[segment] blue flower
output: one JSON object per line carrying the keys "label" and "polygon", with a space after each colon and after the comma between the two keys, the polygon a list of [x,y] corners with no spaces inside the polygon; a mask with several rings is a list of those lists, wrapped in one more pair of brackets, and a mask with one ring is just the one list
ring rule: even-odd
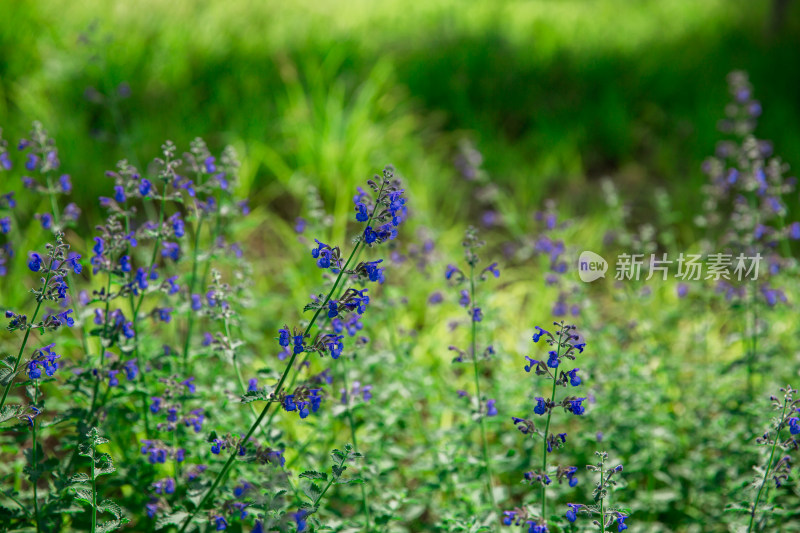
{"label": "blue flower", "polygon": [[297,532],[301,532],[305,530],[307,525],[306,516],[308,515],[308,511],[304,509],[300,509],[294,513],[290,513],[290,515],[296,524]]}
{"label": "blue flower", "polygon": [[149,286],[147,280],[148,278],[146,270],[142,267],[138,268],[134,278],[135,283],[137,284],[139,289],[144,290]]}
{"label": "blue flower", "polygon": [[117,377],[117,374],[121,371],[117,370],[109,370],[108,375],[109,373],[109,385],[110,387],[114,387],[119,385],[119,381]]}
{"label": "blue flower", "polygon": [[338,302],[335,300],[330,300],[328,303],[328,307],[329,309],[327,313],[328,318],[334,318],[339,315],[338,314]]}
{"label": "blue flower", "polygon": [[481,322],[483,317],[481,308],[479,307],[474,307],[472,311],[472,318],[473,322]]}
{"label": "blue flower", "polygon": [[[575,487],[578,483],[578,479],[576,476],[577,471],[577,467],[569,467],[565,474],[568,480],[570,487]],[[565,441],[566,434],[563,434]]]}
{"label": "blue flower", "polygon": [[309,408],[310,402],[306,401],[298,401],[296,403],[298,408],[298,412],[301,419],[305,419],[309,414]]}
{"label": "blue flower", "polygon": [[61,324],[65,324],[69,327],[73,327],[75,323],[73,318],[70,316],[73,312],[72,308],[60,313],[59,312],[56,316]]}
{"label": "blue flower", "polygon": [[25,164],[25,168],[30,171],[34,171],[39,160],[38,156],[32,153],[29,153]]}
{"label": "blue flower", "polygon": [[250,378],[248,382],[248,392],[258,391],[258,382],[257,378]]}
{"label": "blue flower", "polygon": [[158,315],[160,320],[168,324],[171,320],[171,314],[172,308],[159,308],[157,309]]}
{"label": "blue flower", "polygon": [[524,368],[526,372],[530,372],[533,368],[537,367],[539,363],[539,361],[531,358],[532,357],[526,356],[525,355],[525,359],[530,362],[524,367]]}
{"label": "blue flower", "polygon": [[3,217],[0,221],[0,232],[4,234],[8,234],[10,232],[11,228],[11,221],[9,217]]}
{"label": "blue flower", "polygon": [[81,257],[78,253],[71,253],[66,261],[66,262],[71,269],[72,269],[75,274],[80,274],[82,271],[82,266],[79,261]]}
{"label": "blue flower", "polygon": [[366,222],[369,218],[367,207],[363,202],[358,202],[355,204],[356,216],[356,220],[360,222]]}
{"label": "blue flower", "polygon": [[574,344],[574,348],[578,350],[580,352],[578,353],[583,353],[583,351],[586,345],[585,341],[584,343],[580,343]]}
{"label": "blue flower", "polygon": [[459,305],[466,308],[470,303],[470,299],[468,291],[464,289],[460,291],[461,296],[459,300]]}
{"label": "blue flower", "polygon": [[62,192],[67,194],[71,192],[72,188],[71,180],[69,175],[65,174],[60,176],[59,180],[59,184],[61,188]]}
{"label": "blue flower", "polygon": [[533,341],[537,343],[540,339],[542,335],[546,335],[548,332],[537,325],[535,328],[539,331],[533,335]]}
{"label": "blue flower", "polygon": [[364,231],[364,237],[365,241],[367,244],[371,244],[375,242],[376,241],[378,237],[377,233],[373,230],[371,226],[367,226]]}
{"label": "blue flower", "polygon": [[581,379],[577,374],[579,370],[579,368],[575,368],[566,373],[568,375],[570,380],[570,384],[573,386],[577,386],[581,384],[582,380]]}
{"label": "blue flower", "polygon": [[449,281],[456,272],[458,270],[454,265],[450,264],[446,266],[445,277]]}
{"label": "blue flower", "polygon": [[28,267],[32,272],[37,272],[41,269],[43,261],[40,255],[36,253],[31,253],[30,257],[30,261],[28,263]]}
{"label": "blue flower", "polygon": [[297,335],[293,337],[293,353],[296,355],[305,351],[304,344],[303,346],[304,340],[304,335]]}
{"label": "blue flower", "polygon": [[577,511],[583,506],[579,504],[567,504],[569,509],[566,513],[566,517],[569,522],[575,522],[577,518]]}
{"label": "blue flower", "polygon": [[279,345],[284,347],[288,347],[290,343],[290,331],[286,328],[280,328],[279,331]]}
{"label": "blue flower", "polygon": [[204,161],[204,165],[207,173],[211,174],[212,173],[216,172],[215,159],[216,158],[212,156],[208,156]]}
{"label": "blue flower", "polygon": [[499,413],[495,405],[496,401],[495,399],[489,399],[487,402],[486,406],[487,410],[487,416],[490,417],[495,416]]}
{"label": "blue flower", "polygon": [[544,415],[547,411],[547,406],[544,398],[540,397],[536,397],[535,400],[537,404],[534,408],[534,413],[538,415]]}
{"label": "blue flower", "polygon": [[365,263],[364,267],[367,275],[370,281],[383,283],[385,281],[384,272],[385,269],[376,266],[383,261],[382,259]]}
{"label": "blue flower", "polygon": [[342,344],[343,335],[326,335],[325,345],[329,351],[333,359],[337,359],[341,354],[343,350],[343,342]]}
{"label": "blue flower", "polygon": [[114,187],[115,194],[114,195],[114,199],[119,203],[123,203],[126,201],[126,197],[124,189],[122,186],[118,185]]}
{"label": "blue flower", "polygon": [[800,434],[800,418],[794,417],[793,417],[789,419],[790,434],[795,435]]}
{"label": "blue flower", "polygon": [[218,439],[215,439],[212,441],[211,452],[216,455],[220,454],[221,450],[226,448],[226,444],[222,440]]}
{"label": "blue flower", "polygon": [[487,272],[491,272],[494,276],[495,278],[499,278],[500,274],[499,270],[497,267],[497,263],[495,262],[490,265],[483,271]]}
{"label": "blue flower", "polygon": [[228,524],[227,520],[223,517],[219,515],[214,515],[213,519],[216,527],[215,528],[216,531],[226,530],[228,525]]}
{"label": "blue flower", "polygon": [[291,412],[296,410],[297,406],[294,400],[294,395],[292,394],[284,396],[283,407],[287,412]]}
{"label": "blue flower", "polygon": [[621,513],[617,512],[616,514],[616,518],[618,526],[618,532],[621,532],[628,529],[628,526],[624,523],[625,521],[628,517],[625,515]]}
{"label": "blue flower", "polygon": [[585,407],[581,403],[587,398],[577,398],[569,402],[568,410],[576,415],[582,415],[585,411]]}
{"label": "blue flower", "polygon": [[162,398],[158,397],[151,397],[152,402],[150,406],[150,411],[155,414],[159,412],[160,408],[161,408]]}
{"label": "blue flower", "polygon": [[507,526],[512,525],[518,514],[514,511],[504,511],[503,514],[502,524]]}
{"label": "blue flower", "polygon": [[180,217],[178,213],[176,213],[169,218],[169,220],[172,225],[173,230],[175,237],[179,238],[185,236],[185,226],[183,221]]}
{"label": "blue flower", "polygon": [[139,192],[142,197],[146,196],[150,193],[152,186],[151,182],[147,179],[142,179],[139,185]]}
{"label": "blue flower", "polygon": [[547,362],[547,366],[551,368],[556,368],[560,365],[560,360],[557,352],[555,351],[549,351],[548,353],[549,357]]}
{"label": "blue flower", "polygon": [[128,361],[123,364],[123,368],[126,374],[126,378],[130,381],[134,380],[137,376],[139,371],[136,359],[133,359]]}
{"label": "blue flower", "polygon": [[165,281],[167,281],[169,285],[168,292],[169,295],[175,294],[175,293],[179,292],[180,288],[175,282],[178,276],[174,276],[169,278]]}
{"label": "blue flower", "polygon": [[202,309],[202,298],[200,294],[191,294],[191,309],[195,311],[198,311]]}
{"label": "blue flower", "polygon": [[8,152],[3,151],[5,152],[0,153],[0,167],[1,167],[5,170],[9,170],[12,168],[12,164],[8,154]]}

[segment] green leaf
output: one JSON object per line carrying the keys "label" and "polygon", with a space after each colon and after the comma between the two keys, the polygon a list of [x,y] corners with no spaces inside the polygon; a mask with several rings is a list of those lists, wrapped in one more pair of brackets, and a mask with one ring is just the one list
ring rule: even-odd
{"label": "green leaf", "polygon": [[175,525],[179,526],[189,517],[189,513],[182,509],[180,509],[168,515],[159,518],[156,523],[156,529],[160,529],[164,527],[170,525]]}
{"label": "green leaf", "polygon": [[4,422],[11,419],[19,416],[24,413],[25,407],[21,405],[15,404],[9,404],[4,406],[0,412],[0,423]]}
{"label": "green leaf", "polygon": [[87,474],[83,473],[79,473],[74,475],[70,478],[70,483],[77,484],[87,483],[90,481],[90,477]]}
{"label": "green leaf", "polygon": [[326,481],[328,477],[326,473],[323,473],[311,470],[307,470],[309,471],[305,471],[298,476],[301,478],[306,478],[314,480],[319,480]]}
{"label": "green leaf", "polygon": [[340,478],[335,481],[335,484],[362,484],[366,482],[363,479],[355,477],[356,478]]}
{"label": "green leaf", "polygon": [[315,483],[311,483],[303,489],[305,494],[312,502],[316,500],[322,492],[321,488]]}
{"label": "green leaf", "polygon": [[247,404],[256,401],[270,401],[269,395],[266,390],[258,389],[258,390],[246,392],[241,398],[241,402]]}
{"label": "green leaf", "polygon": [[93,494],[91,490],[87,489],[72,489],[75,490],[75,496],[76,500],[89,504],[91,506],[93,506]]}

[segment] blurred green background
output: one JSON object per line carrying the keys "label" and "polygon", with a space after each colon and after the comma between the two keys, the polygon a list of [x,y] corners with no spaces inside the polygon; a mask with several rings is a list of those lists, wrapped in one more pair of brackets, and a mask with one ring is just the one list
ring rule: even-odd
{"label": "blurred green background", "polygon": [[354,186],[389,161],[408,179],[418,213],[443,223],[469,219],[468,191],[452,161],[465,138],[483,155],[483,167],[495,185],[508,192],[501,214],[512,229],[525,231],[530,212],[546,197],[570,197],[561,207],[568,214],[591,214],[598,187],[585,187],[588,180],[611,175],[636,202],[649,206],[654,185],[667,187],[685,224],[699,207],[700,162],[713,151],[726,99],[725,75],[733,69],[746,69],[765,108],[758,134],[775,142],[777,151],[796,169],[800,160],[800,2],[739,0],[433,1],[412,3],[397,1],[216,1],[60,2],[44,0],[33,2],[12,1],[0,3],[0,123],[11,141],[26,133],[32,120],[41,120],[59,143],[62,161],[77,183],[75,201],[87,210],[108,187],[102,173],[124,157],[137,164],[154,156],[165,138],[185,147],[196,135],[206,138],[213,150],[232,142],[244,157],[243,190],[255,202],[290,220],[300,212],[296,202],[310,182],[319,186],[323,197],[339,217],[351,209],[349,197]]}

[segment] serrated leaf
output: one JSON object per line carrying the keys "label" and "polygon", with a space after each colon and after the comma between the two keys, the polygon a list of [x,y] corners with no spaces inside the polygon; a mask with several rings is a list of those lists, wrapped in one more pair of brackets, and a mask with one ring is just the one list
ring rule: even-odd
{"label": "serrated leaf", "polygon": [[314,480],[321,480],[326,481],[328,477],[326,473],[319,472],[311,470],[307,470],[309,471],[305,471],[298,476],[301,478],[306,478]]}
{"label": "serrated leaf", "polygon": [[268,394],[265,390],[260,389],[246,392],[241,398],[241,402],[247,404],[256,401],[269,401],[270,399]]}
{"label": "serrated leaf", "polygon": [[131,521],[125,517],[121,517],[121,518],[110,521],[105,522],[96,526],[96,531],[99,533],[106,533],[121,528],[125,524],[129,523]]}
{"label": "serrated leaf", "polygon": [[189,517],[189,513],[183,510],[179,510],[168,515],[163,516],[159,518],[156,523],[156,529],[160,529],[166,526],[171,525],[175,525],[179,526]]}
{"label": "serrated leaf", "polygon": [[70,483],[77,484],[86,483],[90,481],[90,477],[87,474],[83,473],[79,473],[74,475],[70,478]]}
{"label": "serrated leaf", "polygon": [[310,483],[310,484],[306,486],[303,490],[305,494],[313,503],[316,499],[322,492],[320,487],[314,483]]}
{"label": "serrated leaf", "polygon": [[0,423],[4,422],[12,418],[15,418],[20,415],[24,413],[25,407],[21,405],[15,404],[7,404],[0,411]]}
{"label": "serrated leaf", "polygon": [[340,478],[335,481],[335,484],[362,484],[366,482],[362,479],[358,478]]}
{"label": "serrated leaf", "polygon": [[75,499],[93,506],[93,494],[91,490],[85,489],[75,489]]}
{"label": "serrated leaf", "polygon": [[99,503],[97,507],[98,511],[111,513],[115,518],[120,519],[122,516],[122,509],[117,503],[112,500],[107,499]]}

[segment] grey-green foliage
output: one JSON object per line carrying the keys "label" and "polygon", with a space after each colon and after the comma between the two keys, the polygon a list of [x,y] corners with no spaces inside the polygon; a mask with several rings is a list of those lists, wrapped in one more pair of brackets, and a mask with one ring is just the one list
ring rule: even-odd
{"label": "grey-green foliage", "polygon": [[[116,469],[110,454],[98,451],[97,448],[109,441],[101,436],[96,428],[91,428],[87,434],[86,439],[79,447],[79,455],[89,458],[91,462],[91,471],[89,475],[82,473],[75,474],[71,479],[76,500],[84,504],[88,504],[92,513],[92,531],[102,533],[114,531],[130,521],[123,514],[122,508],[109,498],[98,503],[97,479],[101,476],[112,474]],[[105,512],[113,516],[113,518],[97,525],[97,515]]]}

